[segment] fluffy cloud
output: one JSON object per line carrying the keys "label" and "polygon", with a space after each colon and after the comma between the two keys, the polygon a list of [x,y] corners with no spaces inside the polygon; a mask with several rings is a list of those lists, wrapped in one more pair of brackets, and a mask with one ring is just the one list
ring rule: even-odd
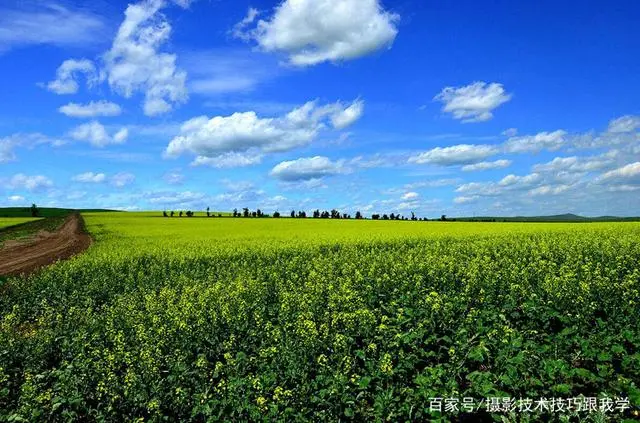
{"label": "fluffy cloud", "polygon": [[440,147],[412,156],[408,159],[409,163],[424,164],[431,164],[444,166],[463,165],[471,164],[479,162],[489,157],[498,153],[498,148],[488,145],[475,145],[461,144],[443,148]]}
{"label": "fluffy cloud", "polygon": [[512,137],[507,140],[505,144],[505,150],[510,153],[536,153],[545,150],[555,151],[563,147],[567,142],[567,132],[563,130],[559,130],[552,132],[541,132],[535,135],[521,136]]}
{"label": "fluffy cloud", "polygon": [[509,160],[495,160],[497,161],[485,162],[481,162],[474,164],[466,165],[462,167],[462,170],[467,172],[474,171],[482,171],[496,169],[500,169],[505,168],[510,166],[512,162]]}
{"label": "fluffy cloud", "polygon": [[7,180],[2,180],[1,183],[10,189],[21,190],[36,191],[53,186],[53,182],[48,178],[42,175],[30,176],[20,173],[15,175]]}
{"label": "fluffy cloud", "polygon": [[121,129],[112,136],[108,134],[107,130],[103,125],[96,121],[92,121],[78,126],[69,132],[69,136],[75,140],[88,142],[96,147],[104,147],[111,144],[121,144],[125,142],[128,137],[128,129],[124,128]]}
{"label": "fluffy cloud", "polygon": [[575,156],[567,157],[557,157],[547,163],[534,165],[533,170],[536,172],[571,172],[573,173],[588,172],[599,170],[611,165],[616,155],[615,152],[609,152],[602,155],[593,157],[579,157]]}
{"label": "fluffy cloud", "polygon": [[608,132],[613,133],[625,133],[632,132],[640,128],[640,116],[626,115],[613,120],[609,123]]}
{"label": "fluffy cloud", "polygon": [[[273,118],[261,118],[254,111],[233,114],[229,116],[217,116],[210,119],[205,116],[194,118],[183,124],[179,135],[170,142],[165,152],[167,157],[175,157],[188,153],[196,155],[194,165],[210,165],[218,167],[228,167],[258,163],[264,153],[287,151],[309,143],[314,140],[330,121],[334,128],[346,123],[341,117],[354,112],[344,112],[357,105],[358,101],[344,109],[340,102],[320,107],[316,102],[309,102],[281,117]],[[332,122],[338,116],[338,123]]]}
{"label": "fluffy cloud", "polygon": [[11,202],[24,202],[25,200],[26,199],[22,196],[18,195],[11,195],[13,196],[9,196],[8,199]]}
{"label": "fluffy cloud", "polygon": [[354,59],[391,46],[398,32],[396,25],[399,20],[399,15],[384,10],[378,0],[343,0],[338,4],[332,0],[285,0],[275,10],[274,14],[267,20],[259,20],[254,29],[246,30],[247,26],[251,25],[257,17],[257,11],[250,9],[248,15],[240,24],[236,25],[234,33],[239,37],[245,39],[254,39],[265,52],[283,52],[289,56],[289,62],[296,66],[309,66],[328,61],[334,62]]}
{"label": "fluffy cloud", "polygon": [[361,100],[357,100],[347,107],[343,109],[341,104],[335,104],[336,110],[331,116],[331,121],[334,128],[339,129],[343,129],[350,126],[354,123],[361,118],[364,112],[364,102]]}
{"label": "fluffy cloud", "polygon": [[[160,52],[159,48],[168,40],[171,32],[171,26],[160,12],[168,3],[163,0],[151,0],[129,5],[125,12],[125,18],[120,27],[110,50],[104,55],[105,67],[109,84],[115,91],[128,98],[138,91],[144,92],[145,98],[143,110],[146,116],[154,116],[171,111],[174,105],[185,102],[188,96],[186,85],[186,73],[176,67],[176,55]],[[189,3],[184,1],[178,3],[184,7]]]}
{"label": "fluffy cloud", "polygon": [[328,176],[344,173],[346,170],[344,161],[333,162],[329,158],[321,156],[317,156],[309,158],[302,158],[291,161],[285,161],[278,164],[271,170],[270,175],[280,180],[287,182],[292,182],[304,180],[310,180],[319,179]]}
{"label": "fluffy cloud", "polygon": [[623,181],[627,182],[631,181],[640,182],[640,162],[635,162],[607,172],[603,174],[599,177],[599,182],[610,181]]}
{"label": "fluffy cloud", "polygon": [[85,75],[88,86],[92,86],[100,81],[100,76],[93,62],[87,59],[68,59],[61,64],[57,70],[56,75],[56,79],[50,82],[46,86],[47,89],[57,94],[74,94],[78,92],[79,86],[77,79],[80,75]]}
{"label": "fluffy cloud", "polygon": [[459,87],[446,87],[433,99],[443,103],[443,112],[451,113],[455,119],[461,120],[464,123],[481,122],[489,120],[493,118],[493,110],[510,100],[512,95],[506,92],[501,84],[497,83],[488,84],[484,82],[476,82],[470,85]]}
{"label": "fluffy cloud", "polygon": [[85,104],[70,103],[59,108],[59,112],[70,117],[83,118],[87,118],[103,116],[108,117],[116,116],[120,115],[122,111],[119,105],[106,101],[92,101],[91,103]]}
{"label": "fluffy cloud", "polygon": [[86,183],[103,183],[106,179],[106,175],[103,173],[84,172],[86,173],[79,174],[73,177],[72,180],[77,182]]}
{"label": "fluffy cloud", "polygon": [[59,4],[48,2],[33,2],[33,7],[31,7],[32,2],[5,2],[5,4],[14,3],[21,6],[20,8],[6,8],[0,7],[0,53],[18,47],[30,45],[52,45],[65,47],[92,44],[103,39],[105,26],[101,18],[84,8],[76,10],[70,9]]}

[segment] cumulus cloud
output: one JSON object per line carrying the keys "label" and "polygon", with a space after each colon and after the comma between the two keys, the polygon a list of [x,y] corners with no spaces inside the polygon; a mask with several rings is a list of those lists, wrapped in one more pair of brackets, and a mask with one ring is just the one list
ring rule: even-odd
{"label": "cumulus cloud", "polygon": [[59,108],[59,112],[66,115],[66,116],[78,118],[89,118],[102,116],[107,117],[119,116],[122,111],[119,105],[106,101],[92,101],[87,104],[70,103]]}
{"label": "cumulus cloud", "polygon": [[512,95],[506,92],[502,85],[498,83],[475,82],[469,85],[460,87],[446,87],[433,99],[443,103],[443,112],[451,113],[455,119],[461,120],[464,123],[483,122],[493,118],[493,111],[498,107],[511,99]]}
{"label": "cumulus cloud", "polygon": [[46,177],[41,175],[29,176],[22,173],[19,173],[8,179],[2,181],[2,184],[10,189],[19,190],[38,191],[42,189],[52,187],[53,183],[50,179]]}
{"label": "cumulus cloud", "polygon": [[461,144],[448,147],[437,147],[431,150],[412,156],[408,159],[409,163],[424,164],[431,164],[445,166],[464,165],[477,163],[489,157],[498,153],[498,149],[494,146],[488,145],[475,145]]}
{"label": "cumulus cloud", "polygon": [[625,133],[632,132],[640,128],[640,116],[626,115],[613,120],[609,123],[608,132],[613,133]]}
{"label": "cumulus cloud", "polygon": [[505,144],[505,150],[510,153],[536,153],[544,150],[555,151],[566,145],[568,139],[567,136],[567,132],[563,130],[559,130],[552,132],[541,132],[535,135],[519,136],[509,138]]}
{"label": "cumulus cloud", "polygon": [[77,80],[80,75],[84,75],[87,81],[87,85],[92,86],[96,84],[100,81],[100,76],[95,65],[91,60],[85,59],[68,59],[61,64],[57,70],[56,75],[56,79],[48,83],[46,87],[48,90],[57,94],[74,94],[78,92],[79,86]]}
{"label": "cumulus cloud", "polygon": [[85,172],[86,173],[78,174],[71,179],[76,182],[87,183],[100,183],[105,182],[107,176],[103,173]]}
{"label": "cumulus cloud", "polygon": [[91,121],[91,122],[84,124],[78,126],[69,132],[69,136],[75,140],[88,142],[96,147],[104,147],[111,144],[121,144],[125,142],[128,136],[128,131],[125,127],[118,131],[112,136],[108,133],[105,127],[97,121]]}
{"label": "cumulus cloud", "polygon": [[617,155],[616,152],[609,152],[602,155],[593,157],[579,157],[575,156],[567,157],[557,157],[549,162],[541,164],[536,164],[533,168],[534,172],[574,172],[590,172],[602,169],[612,164],[614,159]]}
{"label": "cumulus cloud", "polygon": [[482,171],[496,169],[500,169],[505,168],[510,166],[512,162],[509,160],[498,160],[494,161],[486,162],[481,162],[474,164],[466,165],[462,167],[462,170],[467,172],[474,171]]}
{"label": "cumulus cloud", "polygon": [[[259,163],[263,155],[267,153],[287,151],[311,143],[330,122],[335,129],[347,122],[339,119],[339,123],[333,123],[333,118],[353,113],[344,111],[352,107],[357,101],[345,109],[340,102],[320,107],[314,100],[295,109],[283,116],[274,118],[261,118],[253,111],[235,113],[229,116],[218,116],[211,118],[204,116],[191,119],[183,124],[179,135],[172,139],[165,151],[166,157],[177,157],[188,152],[197,156],[193,165],[210,165],[218,167],[229,167]],[[350,119],[352,124],[355,119]]]}
{"label": "cumulus cloud", "polygon": [[331,161],[329,158],[321,156],[306,158],[302,158],[290,161],[285,161],[278,164],[271,170],[270,175],[280,180],[288,182],[292,182],[304,180],[309,180],[320,179],[324,177],[344,173],[347,171],[344,161]]}
{"label": "cumulus cloud", "polygon": [[[125,18],[118,31],[111,48],[104,56],[105,68],[109,85],[118,93],[128,98],[137,92],[143,92],[145,96],[143,109],[146,116],[154,116],[171,111],[175,105],[185,102],[188,97],[186,86],[186,73],[176,67],[176,55],[159,51],[162,45],[168,41],[172,27],[160,12],[168,3],[163,0],[150,0],[128,5],[125,14]],[[185,8],[188,2],[177,2]]]}
{"label": "cumulus cloud", "polygon": [[385,48],[390,48],[398,33],[397,26],[400,16],[384,10],[379,0],[343,0],[338,4],[332,0],[285,0],[275,10],[274,14],[266,20],[259,20],[253,29],[248,28],[256,19],[258,11],[250,9],[247,17],[233,29],[236,36],[245,40],[254,39],[261,49],[268,52],[282,52],[288,55],[289,61],[293,66],[306,66],[315,65],[326,61],[337,62],[355,59]]}
{"label": "cumulus cloud", "polygon": [[408,192],[401,196],[402,201],[403,200],[416,200],[419,196],[419,194],[415,192]]}
{"label": "cumulus cloud", "polygon": [[21,7],[8,8],[0,7],[0,53],[15,48],[31,45],[51,45],[65,47],[92,44],[100,41],[104,38],[105,26],[103,20],[97,15],[85,8],[71,9],[55,3],[47,2],[22,2],[5,2],[5,4],[13,3]]}
{"label": "cumulus cloud", "polygon": [[15,149],[19,147],[32,148],[40,145],[47,144],[58,146],[63,144],[62,140],[51,138],[45,135],[38,133],[25,133],[27,134],[18,133],[0,139],[0,164],[10,162],[18,159],[15,153]]}

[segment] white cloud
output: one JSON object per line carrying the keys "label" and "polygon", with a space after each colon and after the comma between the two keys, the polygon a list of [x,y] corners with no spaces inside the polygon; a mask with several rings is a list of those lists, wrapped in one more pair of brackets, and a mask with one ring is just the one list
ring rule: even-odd
{"label": "white cloud", "polygon": [[17,159],[14,149],[18,147],[33,148],[40,145],[47,144],[55,146],[61,145],[64,142],[58,139],[51,138],[39,133],[28,133],[26,134],[18,133],[0,139],[0,164],[10,162]]}
{"label": "white cloud", "polygon": [[77,182],[88,183],[101,183],[106,180],[106,176],[104,173],[84,172],[86,173],[79,174],[73,177],[72,180]]}
{"label": "white cloud", "polygon": [[3,185],[11,189],[18,190],[22,189],[30,191],[36,191],[53,186],[53,182],[48,178],[42,175],[30,176],[20,173],[6,180],[1,181]]}
{"label": "white cloud", "polygon": [[46,86],[47,89],[57,94],[73,94],[77,93],[79,89],[79,85],[77,81],[78,76],[82,74],[86,77],[87,83],[90,87],[99,82],[100,78],[95,65],[91,60],[85,59],[68,59],[61,64],[57,70],[55,80],[50,82]]}
{"label": "white cloud", "polygon": [[512,174],[506,176],[499,181],[498,185],[503,187],[512,186],[527,187],[532,185],[541,180],[541,175],[537,173],[533,173],[528,175],[523,176],[519,176]]}
{"label": "white cloud", "polygon": [[640,116],[626,115],[613,120],[609,123],[608,132],[613,133],[625,133],[632,132],[640,128]]}
{"label": "white cloud", "polygon": [[419,194],[415,192],[407,192],[400,198],[403,200],[414,200],[418,198],[419,196]]}
{"label": "white cloud", "polygon": [[598,180],[602,182],[603,181],[625,181],[636,180],[640,183],[640,162],[634,162],[613,170],[607,172],[601,175]]}
{"label": "white cloud", "polygon": [[566,191],[572,187],[568,185],[561,184],[561,185],[552,186],[550,185],[543,185],[529,191],[529,195],[534,196],[558,195]]}
{"label": "white cloud", "polygon": [[261,163],[263,156],[261,153],[255,151],[251,152],[229,152],[220,154],[213,157],[197,156],[192,163],[193,166],[208,166],[216,168],[232,168],[249,166]]}
{"label": "white cloud", "polygon": [[489,120],[493,118],[493,110],[510,100],[512,95],[506,92],[501,84],[497,83],[488,84],[484,82],[476,82],[469,85],[460,87],[446,87],[433,99],[444,103],[443,112],[451,113],[455,119],[461,120],[464,123],[481,122]]}
{"label": "white cloud", "polygon": [[191,153],[197,156],[194,165],[204,164],[219,167],[230,167],[236,164],[243,165],[258,163],[264,153],[287,151],[311,143],[327,125],[329,119],[339,113],[344,113],[340,102],[320,107],[314,102],[309,102],[281,117],[273,118],[260,118],[254,111],[233,114],[229,116],[217,116],[210,119],[204,116],[191,119],[182,125],[179,135],[172,139],[165,152],[166,157],[176,157],[186,153]]}
{"label": "white cloud", "polygon": [[510,128],[502,132],[502,135],[504,135],[508,137],[513,137],[517,135],[518,133],[518,129],[516,128]]}
{"label": "white cloud", "polygon": [[183,174],[178,171],[167,172],[162,178],[166,181],[165,182],[171,185],[180,185],[184,182],[185,178]]}
{"label": "white cloud", "polygon": [[12,2],[21,8],[6,8],[0,7],[0,53],[15,48],[31,45],[52,45],[64,47],[72,47],[96,43],[102,40],[104,36],[105,25],[99,16],[91,12],[86,8],[74,10],[65,7],[59,4],[48,2],[35,2],[19,1],[21,2]]}
{"label": "white cloud", "polygon": [[122,172],[112,176],[110,179],[110,183],[114,186],[120,188],[129,185],[135,181],[135,175],[126,172]]}
{"label": "white cloud", "polygon": [[338,4],[332,0],[285,0],[276,8],[272,17],[267,20],[259,20],[255,28],[250,30],[244,29],[256,19],[255,11],[250,10],[248,15],[235,29],[236,36],[245,39],[254,39],[265,52],[283,52],[289,56],[289,62],[296,66],[309,66],[327,61],[336,62],[355,59],[391,46],[398,32],[396,25],[400,19],[398,15],[384,10],[378,0],[343,0]]}
{"label": "white cloud", "polygon": [[510,137],[505,143],[505,150],[510,153],[536,153],[544,150],[555,151],[563,147],[567,142],[567,132],[563,130],[559,130],[552,132],[541,132],[535,135]]}
{"label": "white cloud", "polygon": [[347,171],[344,161],[333,162],[329,158],[321,156],[306,158],[302,158],[290,161],[285,161],[278,164],[271,170],[270,175],[282,181],[290,182],[319,179],[328,176],[344,173]]}
{"label": "white cloud", "polygon": [[22,196],[18,195],[11,195],[13,196],[9,196],[8,199],[11,202],[24,202],[25,200],[26,199]]}
{"label": "white cloud", "polygon": [[408,159],[409,163],[424,164],[431,164],[444,166],[463,165],[476,163],[498,153],[498,148],[488,145],[475,145],[461,144],[448,147],[437,147],[431,150],[412,156]]}
{"label": "white cloud", "polygon": [[481,197],[477,196],[459,196],[454,198],[454,200],[453,200],[455,204],[465,204],[472,203],[476,201]]}
{"label": "white cloud", "polygon": [[343,129],[350,126],[355,122],[361,118],[364,112],[364,102],[361,100],[356,100],[349,106],[343,109],[341,105],[336,105],[337,109],[331,116],[331,121],[334,128],[339,129]]}
{"label": "white cloud", "polygon": [[615,157],[615,152],[609,152],[602,155],[593,157],[579,157],[575,156],[567,157],[555,157],[552,161],[542,164],[538,164],[533,167],[534,172],[571,172],[575,173],[580,172],[590,172],[602,169],[612,164]]}
{"label": "white cloud", "polygon": [[93,121],[78,126],[69,132],[69,136],[78,141],[85,141],[90,143],[96,147],[104,147],[111,144],[121,144],[125,142],[128,136],[128,130],[125,128],[121,129],[116,133],[113,136],[109,135],[105,127],[97,121]]}
{"label": "white cloud", "polygon": [[99,117],[100,116],[111,117],[120,115],[122,111],[119,105],[106,101],[92,101],[87,104],[70,103],[59,108],[59,112],[70,117],[83,118]]}
{"label": "white cloud", "polygon": [[497,161],[485,162],[481,162],[474,164],[466,165],[462,167],[462,171],[482,171],[496,169],[500,169],[505,168],[510,166],[512,162],[509,160],[495,160]]}
{"label": "white cloud", "polygon": [[[160,52],[160,47],[169,39],[171,27],[165,18],[159,11],[168,4],[163,0],[151,0],[129,5],[125,12],[125,18],[120,27],[110,50],[104,55],[105,67],[109,84],[116,92],[128,98],[136,92],[144,92],[145,98],[143,110],[146,116],[154,116],[171,111],[175,105],[185,102],[188,97],[186,86],[186,73],[176,67],[176,55]],[[183,7],[189,2],[179,2]]]}

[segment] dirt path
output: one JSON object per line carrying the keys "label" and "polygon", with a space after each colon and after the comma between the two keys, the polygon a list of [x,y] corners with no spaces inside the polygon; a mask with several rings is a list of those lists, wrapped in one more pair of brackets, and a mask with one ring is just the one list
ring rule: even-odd
{"label": "dirt path", "polygon": [[54,232],[40,232],[31,239],[19,242],[15,241],[7,241],[0,249],[0,275],[10,275],[27,274],[35,271],[42,267],[49,265],[59,260],[66,259],[87,249],[91,243],[91,238],[84,230],[84,223],[80,214],[73,214],[66,218],[62,226]]}

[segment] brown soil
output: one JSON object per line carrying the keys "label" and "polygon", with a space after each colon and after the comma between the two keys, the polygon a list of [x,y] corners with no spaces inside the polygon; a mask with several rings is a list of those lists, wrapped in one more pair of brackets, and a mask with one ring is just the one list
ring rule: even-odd
{"label": "brown soil", "polygon": [[69,258],[87,249],[92,242],[91,238],[84,229],[84,223],[80,214],[74,214],[67,217],[62,225],[54,232],[42,231],[30,239],[23,241],[7,241],[0,249],[0,276],[12,275],[28,274],[57,261]]}

